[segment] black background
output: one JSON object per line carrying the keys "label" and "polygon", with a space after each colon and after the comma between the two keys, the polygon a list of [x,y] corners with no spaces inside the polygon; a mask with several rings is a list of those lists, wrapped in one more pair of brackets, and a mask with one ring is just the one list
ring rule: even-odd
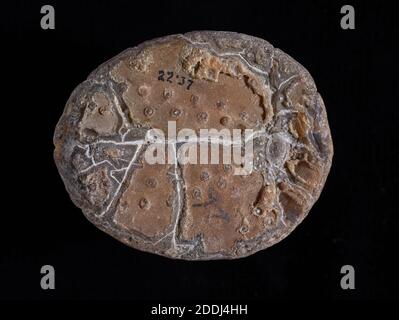
{"label": "black background", "polygon": [[[344,2],[322,1],[185,1],[124,1],[63,1],[19,1],[1,5],[2,67],[2,131],[3,189],[1,217],[0,299],[116,299],[193,302],[204,300],[267,301],[271,299],[339,299],[398,298],[398,212],[396,200],[398,193],[398,74],[397,69],[398,11],[386,2],[348,2],[356,8],[356,30],[342,30],[340,26],[340,9]],[[222,30],[239,32],[263,38],[292,56],[307,68],[312,75],[325,102],[334,143],[335,152],[332,168],[322,195],[302,224],[286,239],[271,248],[244,259],[230,261],[192,262],[173,260],[131,249],[92,226],[70,200],[54,164],[52,138],[55,126],[72,91],[97,66],[127,48],[156,37],[195,30]],[[46,264],[54,265],[56,272],[56,289],[44,291],[40,287],[40,267]],[[48,3],[55,7],[56,30],[40,29],[40,7]],[[356,272],[356,289],[343,291],[340,286],[341,265],[352,264]]]}

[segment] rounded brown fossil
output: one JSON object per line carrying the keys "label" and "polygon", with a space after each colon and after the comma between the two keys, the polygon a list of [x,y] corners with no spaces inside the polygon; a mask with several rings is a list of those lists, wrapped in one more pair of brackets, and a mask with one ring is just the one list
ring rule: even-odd
{"label": "rounded brown fossil", "polygon": [[[127,50],[100,66],[74,90],[57,125],[54,136],[56,164],[71,199],[96,226],[131,247],[169,257],[192,260],[241,258],[266,248],[283,239],[302,221],[319,196],[331,166],[333,147],[325,109],[323,102],[309,73],[296,61],[264,40],[246,35],[230,32],[199,31],[152,40]],[[235,138],[210,143],[204,158],[212,158],[212,150],[220,150],[217,163],[200,161],[200,152],[191,154],[191,162],[177,162],[177,155],[194,149],[187,148],[186,133],[198,134],[204,129],[228,132],[238,130],[240,139],[253,146],[248,168],[236,161],[227,162],[222,156],[224,149],[234,149]],[[149,132],[165,132],[165,148],[164,163],[150,163],[145,156],[151,151],[154,157],[160,157],[160,148],[153,152]],[[173,121],[176,132],[186,132],[181,140],[167,136]]]}

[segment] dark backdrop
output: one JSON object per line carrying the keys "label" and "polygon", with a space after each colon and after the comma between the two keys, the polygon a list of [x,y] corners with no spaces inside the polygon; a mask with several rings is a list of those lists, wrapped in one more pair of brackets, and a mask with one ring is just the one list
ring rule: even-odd
{"label": "dark backdrop", "polygon": [[[160,302],[167,300],[189,301],[232,299],[238,302],[254,300],[319,298],[323,299],[398,298],[397,254],[398,210],[396,200],[398,193],[398,81],[396,44],[398,37],[397,11],[386,2],[349,2],[356,10],[356,30],[342,30],[340,26],[340,9],[344,2],[322,1],[170,1],[47,1],[17,1],[12,4],[1,4],[2,152],[3,167],[1,221],[0,299],[127,299]],[[52,134],[70,93],[97,66],[127,48],[158,36],[204,29],[236,31],[263,38],[292,56],[307,68],[313,76],[326,105],[335,148],[332,168],[322,195],[302,224],[287,238],[273,247],[244,259],[232,261],[191,262],[177,261],[138,251],[123,245],[90,224],[70,200],[53,162]],[[46,264],[54,265],[56,272],[56,289],[44,291],[40,287],[40,267]],[[341,265],[352,264],[356,272],[356,290],[343,291],[340,286]],[[55,7],[56,30],[40,29],[40,7],[48,3]]]}

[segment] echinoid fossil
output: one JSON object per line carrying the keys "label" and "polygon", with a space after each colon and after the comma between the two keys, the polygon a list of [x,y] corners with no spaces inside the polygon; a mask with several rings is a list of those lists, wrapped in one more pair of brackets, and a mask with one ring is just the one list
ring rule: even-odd
{"label": "echinoid fossil", "polygon": [[[125,51],[100,66],[74,90],[57,125],[54,136],[55,161],[66,188],[72,200],[92,223],[102,230],[131,247],[169,257],[192,260],[229,259],[244,257],[271,246],[286,237],[305,217],[319,196],[331,166],[333,147],[324,104],[309,73],[296,61],[264,40],[247,35],[230,32],[201,31],[155,39]],[[149,163],[145,156],[153,141],[147,137],[154,128],[166,133],[174,122],[176,131],[189,129],[196,134],[202,129],[252,131],[246,142],[251,142],[253,147],[251,169],[244,174],[236,174],[234,170],[244,167],[234,162],[221,161],[217,163],[166,161],[162,163]],[[172,161],[185,145],[177,136],[173,139],[164,137],[167,147],[166,158]],[[212,142],[230,148],[236,140]]]}

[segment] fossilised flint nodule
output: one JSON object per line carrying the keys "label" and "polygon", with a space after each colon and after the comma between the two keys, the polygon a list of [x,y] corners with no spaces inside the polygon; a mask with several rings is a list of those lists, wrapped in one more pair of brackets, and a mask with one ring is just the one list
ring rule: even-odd
{"label": "fossilised flint nodule", "polygon": [[[100,229],[133,248],[173,258],[192,260],[229,259],[244,257],[271,246],[286,237],[305,217],[319,196],[331,166],[333,147],[324,104],[309,73],[296,61],[264,40],[247,35],[229,32],[200,31],[155,39],[123,52],[100,66],[82,83],[71,94],[54,134],[55,162],[71,198],[89,220]],[[145,154],[151,144],[146,139],[152,127],[167,132],[171,121],[176,124],[176,131],[187,128],[196,133],[201,129],[254,130],[249,139],[254,147],[251,168],[246,174],[236,174],[235,170],[244,168],[236,163],[196,164],[168,161],[164,164],[146,162]],[[174,153],[166,153],[168,158],[176,156],[183,145],[176,139],[167,141]]]}

